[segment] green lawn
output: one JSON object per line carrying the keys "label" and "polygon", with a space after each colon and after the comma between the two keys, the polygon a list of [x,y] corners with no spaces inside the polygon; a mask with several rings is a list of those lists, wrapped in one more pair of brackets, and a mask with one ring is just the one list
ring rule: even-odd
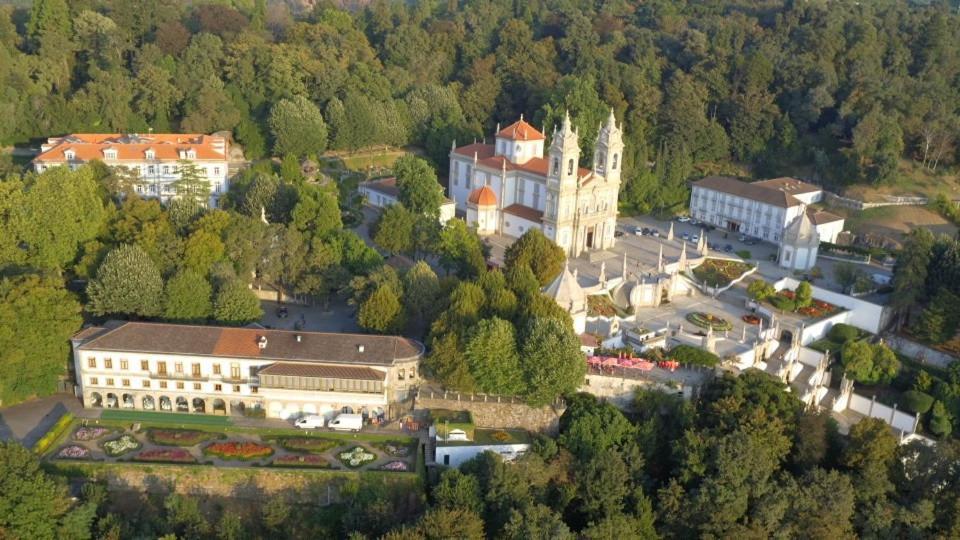
{"label": "green lawn", "polygon": [[101,414],[101,419],[107,421],[134,422],[169,425],[228,426],[232,425],[232,420],[226,416],[205,415],[199,414],[171,413],[115,409],[105,409]]}

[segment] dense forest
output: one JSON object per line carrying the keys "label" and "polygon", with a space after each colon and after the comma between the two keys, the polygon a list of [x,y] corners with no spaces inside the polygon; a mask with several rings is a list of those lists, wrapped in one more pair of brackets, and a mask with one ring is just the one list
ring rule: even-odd
{"label": "dense forest", "polygon": [[751,172],[755,175],[798,174],[832,184],[897,182],[904,161],[939,172],[957,159],[960,17],[946,2],[710,1],[589,2],[557,1],[372,2],[361,9],[346,12],[325,1],[307,12],[292,14],[286,3],[258,0],[191,4],[175,0],[36,0],[29,9],[0,9],[0,143],[26,143],[63,132],[232,131],[251,158],[383,144],[422,146],[442,171],[451,141],[475,139],[522,114],[548,132],[568,108],[585,140],[591,141],[610,106],[625,121],[627,146],[623,206],[627,211],[676,210],[686,203],[685,181],[699,171]]}

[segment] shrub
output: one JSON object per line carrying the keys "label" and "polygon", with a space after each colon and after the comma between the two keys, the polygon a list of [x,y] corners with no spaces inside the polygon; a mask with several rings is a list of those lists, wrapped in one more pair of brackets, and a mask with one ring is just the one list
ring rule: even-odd
{"label": "shrub", "polygon": [[716,355],[707,351],[688,345],[679,345],[670,350],[670,356],[681,363],[712,367],[716,366],[721,359]]}
{"label": "shrub", "polygon": [[374,446],[381,450],[388,455],[395,457],[405,457],[410,455],[413,449],[413,445],[411,442],[393,441],[386,441],[384,442],[374,443]]}
{"label": "shrub", "polygon": [[37,454],[42,454],[46,452],[55,441],[59,439],[69,426],[74,418],[73,413],[67,413],[58,420],[44,436],[40,438],[34,446],[34,452]]}
{"label": "shrub", "polygon": [[842,323],[834,324],[829,333],[830,340],[839,344],[843,344],[857,338],[861,332],[854,326]]}
{"label": "shrub", "polygon": [[340,444],[340,441],[325,438],[303,437],[284,437],[275,439],[284,449],[296,452],[322,453],[335,447]]}
{"label": "shrub", "polygon": [[693,324],[702,328],[711,328],[716,331],[731,330],[733,325],[728,321],[720,317],[701,312],[694,312],[686,315],[686,319]]}
{"label": "shrub", "polygon": [[298,454],[289,454],[277,457],[270,463],[274,466],[287,467],[300,467],[323,468],[329,468],[330,464],[326,459],[320,456],[311,454],[304,455]]}
{"label": "shrub", "polygon": [[921,391],[915,390],[910,390],[902,394],[903,404],[903,408],[914,413],[924,414],[930,410],[933,404],[934,400],[933,396]]}
{"label": "shrub", "polygon": [[156,462],[189,463],[194,463],[196,460],[188,451],[181,448],[164,448],[162,449],[147,450],[142,451],[133,458],[135,461]]}
{"label": "shrub", "polygon": [[751,251],[747,250],[739,250],[735,252],[738,256],[744,259],[748,259],[752,258],[752,255]]}
{"label": "shrub", "polygon": [[274,451],[271,446],[248,441],[227,441],[225,442],[216,442],[209,445],[203,449],[204,455],[211,455],[230,460],[250,460],[265,457],[272,455]]}
{"label": "shrub", "polygon": [[796,308],[796,303],[791,299],[781,295],[775,295],[769,298],[769,302],[775,307],[783,311],[788,311],[793,312]]}
{"label": "shrub", "polygon": [[221,438],[225,438],[225,435],[216,433],[196,430],[168,429],[150,429],[147,433],[147,437],[152,443],[163,446],[193,446],[211,440]]}
{"label": "shrub", "polygon": [[952,421],[943,403],[938,400],[933,406],[931,416],[928,427],[932,433],[940,437],[945,437],[951,433],[952,429]]}

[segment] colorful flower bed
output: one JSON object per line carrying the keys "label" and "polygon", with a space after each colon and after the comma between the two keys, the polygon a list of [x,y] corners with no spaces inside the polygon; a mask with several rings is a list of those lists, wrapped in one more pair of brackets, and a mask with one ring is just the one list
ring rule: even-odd
{"label": "colorful flower bed", "polygon": [[490,434],[491,438],[499,442],[506,442],[512,438],[509,433],[501,430],[497,430]]}
{"label": "colorful flower bed", "polygon": [[165,446],[193,446],[214,439],[225,438],[225,435],[221,434],[196,430],[170,429],[151,429],[147,431],[147,436],[150,441],[155,444]]}
{"label": "colorful flower bed", "polygon": [[694,277],[712,287],[720,287],[725,286],[741,276],[753,267],[750,265],[739,261],[715,259],[707,259],[705,262],[693,270]]}
{"label": "colorful flower bed", "polygon": [[826,302],[818,300],[813,300],[810,306],[798,309],[798,312],[806,316],[813,318],[819,318],[827,316],[837,312],[840,309],[836,306]]}
{"label": "colorful flower bed", "polygon": [[276,458],[272,461],[272,465],[276,466],[291,467],[302,467],[325,468],[329,468],[330,464],[326,459],[320,456],[311,454],[304,455],[294,454],[288,454]]}
{"label": "colorful flower bed", "polygon": [[307,437],[283,437],[270,440],[277,442],[283,448],[289,451],[299,452],[322,453],[327,451],[341,444],[341,441],[331,439]]}
{"label": "colorful flower bed", "polygon": [[351,468],[356,468],[361,466],[368,462],[375,460],[377,456],[362,446],[357,446],[346,452],[339,453],[337,458],[345,465]]}
{"label": "colorful flower bed", "polygon": [[394,457],[404,457],[409,456],[412,452],[412,446],[410,442],[394,441],[386,441],[379,443],[374,443],[374,445],[388,455]]}
{"label": "colorful flower bed", "polygon": [[743,315],[742,320],[746,323],[752,325],[759,325],[761,321],[761,318],[755,315]]}
{"label": "colorful flower bed", "polygon": [[209,445],[203,449],[204,455],[211,455],[230,460],[247,460],[256,459],[269,456],[273,454],[274,450],[271,446],[249,441],[228,441],[224,442],[216,442]]}
{"label": "colorful flower bed", "polygon": [[143,445],[131,435],[125,434],[120,437],[103,443],[102,447],[107,455],[113,457],[117,457],[138,449]]}
{"label": "colorful flower bed", "polygon": [[389,462],[380,467],[381,470],[401,472],[406,472],[410,470],[410,465],[406,462],[397,460]]}
{"label": "colorful flower bed", "polygon": [[109,428],[98,426],[93,427],[79,427],[72,435],[72,439],[76,441],[93,441],[115,431]]}
{"label": "colorful flower bed", "polygon": [[69,445],[61,449],[56,455],[57,458],[64,459],[88,459],[90,456],[90,452],[88,449],[78,445]]}
{"label": "colorful flower bed", "polygon": [[728,321],[726,319],[702,312],[693,312],[686,315],[686,319],[693,324],[702,328],[711,328],[715,331],[723,331],[732,329],[732,324]]}
{"label": "colorful flower bed", "polygon": [[165,448],[163,449],[158,449],[142,451],[133,458],[135,461],[152,462],[194,463],[196,462],[195,458],[186,450],[179,448]]}

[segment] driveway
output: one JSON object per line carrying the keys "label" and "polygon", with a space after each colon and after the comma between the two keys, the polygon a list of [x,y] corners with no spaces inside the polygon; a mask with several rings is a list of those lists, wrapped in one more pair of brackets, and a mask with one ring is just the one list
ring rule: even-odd
{"label": "driveway", "polygon": [[30,401],[10,407],[0,409],[0,440],[19,442],[28,448],[33,446],[62,416],[68,412],[75,414],[81,413],[82,409],[80,401],[72,396],[60,394]]}
{"label": "driveway", "polygon": [[264,311],[264,316],[259,323],[265,326],[276,329],[295,330],[298,322],[302,324],[301,330],[312,331],[346,333],[355,333],[359,331],[354,318],[355,307],[338,298],[333,298],[328,306],[318,305],[309,305],[283,304],[286,310],[287,315],[282,318],[277,314],[281,304],[271,301],[263,301],[261,304]]}

